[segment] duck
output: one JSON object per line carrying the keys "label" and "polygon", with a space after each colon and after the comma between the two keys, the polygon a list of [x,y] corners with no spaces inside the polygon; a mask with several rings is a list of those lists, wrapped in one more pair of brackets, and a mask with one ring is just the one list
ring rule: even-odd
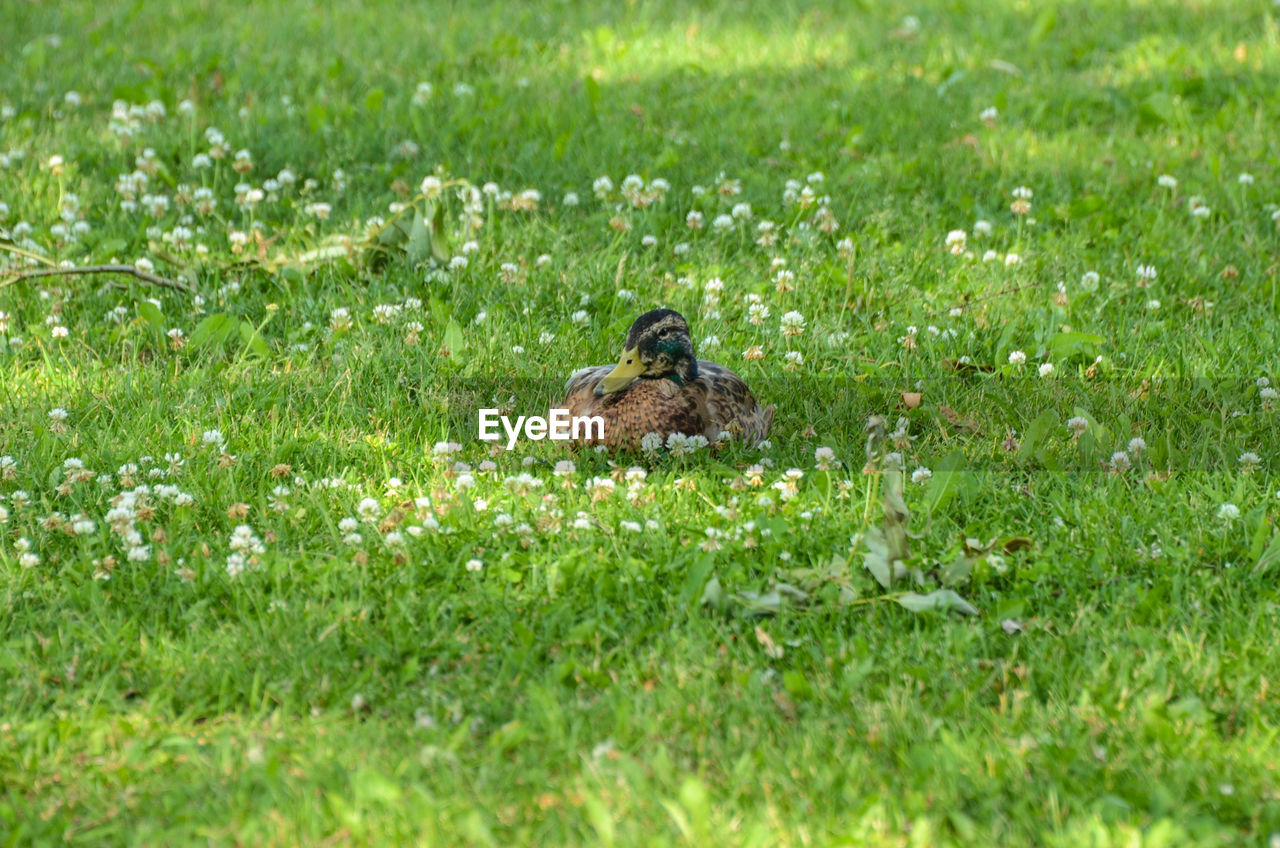
{"label": "duck", "polygon": [[767,438],[774,418],[775,406],[761,406],[741,377],[725,366],[696,358],[687,320],[673,309],[657,308],[640,315],[629,328],[618,364],[587,367],[574,372],[568,380],[560,407],[573,416],[599,416],[604,422],[602,437],[598,431],[578,443],[636,449],[647,434],[657,433],[665,444],[672,433],[705,437],[712,445],[726,436],[756,446]]}

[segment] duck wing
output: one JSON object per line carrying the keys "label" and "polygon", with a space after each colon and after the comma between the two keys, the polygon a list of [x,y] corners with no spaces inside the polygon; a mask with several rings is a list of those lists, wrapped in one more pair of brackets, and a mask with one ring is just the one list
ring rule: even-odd
{"label": "duck wing", "polygon": [[690,386],[700,385],[711,419],[721,430],[728,431],[733,438],[743,440],[754,446],[768,437],[775,411],[775,406],[762,407],[743,380],[733,371],[716,363],[699,360],[698,365],[698,377]]}

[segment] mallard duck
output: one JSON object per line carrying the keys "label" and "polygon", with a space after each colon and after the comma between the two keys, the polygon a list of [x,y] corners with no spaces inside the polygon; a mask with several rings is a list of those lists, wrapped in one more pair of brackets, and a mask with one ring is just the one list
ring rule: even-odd
{"label": "mallard duck", "polygon": [[670,434],[701,435],[713,443],[725,432],[754,446],[767,437],[776,408],[761,406],[741,378],[731,370],[713,362],[696,359],[686,318],[671,309],[659,308],[641,315],[630,327],[618,365],[581,368],[568,379],[561,407],[574,416],[600,416],[604,421],[604,438],[596,441],[612,447],[637,447],[645,435],[656,432],[665,441]]}

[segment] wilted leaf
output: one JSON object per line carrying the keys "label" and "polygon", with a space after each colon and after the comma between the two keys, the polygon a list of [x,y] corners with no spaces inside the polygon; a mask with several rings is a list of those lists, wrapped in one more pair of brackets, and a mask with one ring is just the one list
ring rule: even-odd
{"label": "wilted leaf", "polygon": [[952,590],[948,589],[940,589],[926,594],[908,593],[896,597],[895,600],[904,607],[914,612],[922,612],[931,610],[948,611],[954,611],[968,615],[977,615],[979,610]]}
{"label": "wilted leaf", "polygon": [[724,600],[724,594],[718,577],[712,576],[706,583],[699,601],[700,605],[710,606],[714,609],[719,609],[723,608]]}
{"label": "wilted leaf", "polygon": [[779,613],[784,605],[788,603],[802,605],[808,602],[809,594],[794,586],[784,583],[778,583],[771,591],[764,593],[759,593],[747,591],[738,593],[736,597],[743,604],[745,612],[749,615],[773,615]]}
{"label": "wilted leaf", "polygon": [[908,570],[900,559],[891,559],[888,545],[883,531],[880,527],[872,526],[866,533],[865,539],[868,549],[864,556],[864,566],[873,576],[881,586],[887,589],[891,588],[894,582],[907,576]]}
{"label": "wilted leaf", "polygon": [[1255,574],[1262,575],[1268,574],[1280,564],[1280,534],[1276,534],[1261,555],[1254,567],[1253,571]]}
{"label": "wilted leaf", "polygon": [[1019,77],[1023,74],[1018,67],[1012,63],[1001,59],[993,59],[988,62],[988,67],[994,70],[1013,76]]}
{"label": "wilted leaf", "polygon": [[784,656],[785,651],[781,646],[777,645],[771,637],[758,625],[755,629],[755,633],[757,640],[764,650],[766,655],[774,659],[780,659]]}
{"label": "wilted leaf", "polygon": [[981,432],[981,428],[975,420],[963,416],[948,406],[943,405],[939,407],[939,412],[946,420],[950,424],[959,429],[966,430],[976,435]]}
{"label": "wilted leaf", "polygon": [[426,261],[431,258],[432,253],[431,244],[431,236],[426,218],[419,209],[415,209],[413,218],[409,228],[409,235],[406,247],[406,258],[412,263],[418,263]]}
{"label": "wilted leaf", "polygon": [[919,408],[922,402],[922,393],[916,392],[901,392],[902,405],[909,410]]}
{"label": "wilted leaf", "polygon": [[995,370],[992,366],[983,364],[978,364],[951,359],[943,359],[941,365],[947,369],[963,375],[967,375],[979,373],[991,373]]}
{"label": "wilted leaf", "polygon": [[959,585],[968,579],[972,572],[974,562],[972,557],[960,553],[949,563],[943,566],[941,570],[941,578],[944,583],[950,585]]}
{"label": "wilted leaf", "polygon": [[1035,543],[1031,538],[1023,536],[1015,536],[1007,539],[1003,542],[1002,548],[1005,553],[1012,553],[1023,550],[1031,549]]}
{"label": "wilted leaf", "polygon": [[437,261],[443,264],[448,262],[452,256],[448,233],[446,229],[445,218],[445,203],[436,203],[429,228],[430,246],[431,252]]}

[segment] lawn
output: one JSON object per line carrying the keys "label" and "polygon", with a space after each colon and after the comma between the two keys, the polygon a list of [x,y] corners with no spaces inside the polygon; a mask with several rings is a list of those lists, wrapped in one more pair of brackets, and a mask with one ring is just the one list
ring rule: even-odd
{"label": "lawn", "polygon": [[[1280,846],[1280,652],[1277,312],[1280,300],[1280,6],[1262,2],[700,3],[67,3],[0,5],[0,845]],[[522,439],[511,451],[476,438],[479,408],[543,415],[575,368],[616,361],[631,321],[657,305],[686,315],[699,356],[734,368],[776,415],[768,442],[608,453]],[[61,274],[109,264],[131,272]]]}

